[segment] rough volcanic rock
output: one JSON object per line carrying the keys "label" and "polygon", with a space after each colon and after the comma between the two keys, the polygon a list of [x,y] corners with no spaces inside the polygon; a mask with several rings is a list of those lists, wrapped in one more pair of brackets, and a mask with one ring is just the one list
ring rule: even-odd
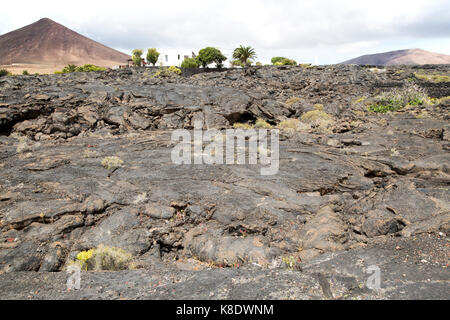
{"label": "rough volcanic rock", "polygon": [[[322,257],[350,257],[365,255],[365,246],[376,247],[385,242],[414,246],[414,237],[421,237],[426,248],[429,234],[447,239],[450,221],[448,118],[447,108],[426,105],[387,114],[372,114],[361,100],[385,90],[406,85],[416,69],[409,67],[399,74],[395,68],[376,74],[358,66],[329,66],[325,67],[278,67],[231,70],[164,79],[153,77],[150,71],[138,69],[45,76],[0,78],[0,271],[8,273],[20,271],[61,271],[81,251],[104,245],[120,248],[132,254],[137,267],[150,270],[155,267],[168,276],[177,274],[181,270],[203,270],[192,279],[216,286],[229,281],[232,294],[212,290],[212,297],[233,298],[331,298],[328,289],[323,292],[324,278],[311,270],[304,274],[300,272]],[[261,165],[176,165],[171,160],[173,128],[192,129],[195,121],[201,119],[205,128],[227,129],[238,123],[252,124],[259,118],[274,126],[285,120],[297,120],[320,103],[333,120],[328,128],[313,123],[300,130],[280,129],[280,154],[279,173],[271,176],[260,175]],[[337,271],[324,277],[332,280],[332,297],[399,297],[399,288],[392,282],[389,291],[379,295],[367,290],[354,295],[360,277],[344,280],[345,272]],[[185,297],[191,282],[189,273],[182,273],[177,296],[161,289],[144,296],[140,291],[128,291],[127,295],[143,298]],[[102,281],[112,281],[121,276],[138,283],[148,273],[143,270],[122,272],[118,275],[98,274]],[[2,297],[23,297],[6,274],[0,276]],[[425,295],[444,298],[441,280],[436,280]],[[241,284],[256,278],[262,294],[254,295]],[[84,297],[119,297],[112,294],[98,294],[95,290],[79,294]],[[450,95],[448,84],[438,90],[434,98]],[[305,285],[290,292],[288,282],[294,280]],[[121,164],[110,167],[102,162],[113,157]],[[65,274],[61,273],[54,276],[60,285]],[[276,286],[270,291],[272,277],[276,277]],[[441,72],[448,72],[448,67],[435,66]],[[55,289],[47,283],[50,298]],[[188,297],[206,297],[200,293]],[[2,294],[13,287],[10,295]]]}
{"label": "rough volcanic rock", "polygon": [[[389,238],[379,243],[345,252],[325,254],[304,264],[302,272],[277,268],[265,269],[256,266],[236,268],[211,268],[187,270],[162,263],[155,263],[146,270],[110,272],[81,272],[81,290],[67,290],[66,283],[69,275],[64,272],[55,273],[41,272],[15,272],[0,274],[0,290],[2,299],[165,299],[190,300],[229,299],[235,300],[244,299],[270,300],[277,299],[349,299],[445,299],[448,294],[448,276],[446,252],[446,239],[433,236],[422,236],[417,238],[400,240]],[[380,288],[369,288],[367,284],[371,273],[369,267],[378,267],[380,271]]]}

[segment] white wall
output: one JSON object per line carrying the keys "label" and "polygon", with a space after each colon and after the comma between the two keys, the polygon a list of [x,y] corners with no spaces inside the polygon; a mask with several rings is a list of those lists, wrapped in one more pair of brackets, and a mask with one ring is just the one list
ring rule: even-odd
{"label": "white wall", "polygon": [[[187,56],[192,59],[192,53],[198,54],[199,49],[163,49],[157,48],[157,50],[160,54],[156,66],[175,66],[180,67],[186,55]],[[221,51],[228,59],[224,63],[225,68],[230,65],[232,55],[226,50],[219,48]],[[145,51],[142,57],[146,56],[147,51]],[[211,67],[215,66],[211,63]]]}
{"label": "white wall", "polygon": [[175,66],[180,67],[186,55],[190,58],[192,57],[192,52],[196,53],[196,51],[194,50],[182,49],[157,49],[157,50],[160,54],[158,61],[155,66]]}

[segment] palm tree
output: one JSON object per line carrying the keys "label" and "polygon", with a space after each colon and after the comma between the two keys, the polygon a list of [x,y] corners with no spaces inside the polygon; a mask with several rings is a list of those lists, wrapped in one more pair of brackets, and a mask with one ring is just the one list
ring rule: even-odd
{"label": "palm tree", "polygon": [[63,73],[71,73],[76,71],[77,70],[77,66],[72,64],[67,65],[65,68],[64,66]]}
{"label": "palm tree", "polygon": [[242,65],[243,65],[247,66],[251,64],[251,60],[255,59],[257,57],[254,48],[253,48],[249,46],[245,47],[241,45],[241,46],[235,49],[233,53],[233,59],[237,59],[241,61]]}

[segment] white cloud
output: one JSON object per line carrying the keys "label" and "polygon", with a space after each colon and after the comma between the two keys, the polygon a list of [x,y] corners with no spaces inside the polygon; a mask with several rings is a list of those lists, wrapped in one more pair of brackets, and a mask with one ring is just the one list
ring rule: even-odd
{"label": "white cloud", "polygon": [[[316,55],[322,63],[338,62],[359,55],[378,51],[386,47],[385,43],[392,43],[388,50],[402,49],[394,46],[397,39],[409,47],[418,47],[435,39],[450,40],[450,2],[442,0],[391,0],[363,1],[349,0],[339,1],[239,0],[217,1],[213,0],[169,1],[134,0],[129,2],[117,1],[92,1],[81,0],[68,4],[63,1],[9,1],[2,5],[0,24],[0,33],[4,33],[33,22],[43,17],[48,17],[66,26],[107,45],[127,51],[136,48],[160,47],[197,49],[209,45],[231,49],[240,44],[251,45],[257,49],[260,60],[269,61],[271,56],[285,54],[299,61],[312,61]],[[447,47],[441,53],[450,54]]]}
{"label": "white cloud", "polygon": [[358,41],[360,42],[356,42],[337,47],[336,52],[340,54],[344,54],[353,53],[358,51],[376,48],[379,42],[377,41]]}

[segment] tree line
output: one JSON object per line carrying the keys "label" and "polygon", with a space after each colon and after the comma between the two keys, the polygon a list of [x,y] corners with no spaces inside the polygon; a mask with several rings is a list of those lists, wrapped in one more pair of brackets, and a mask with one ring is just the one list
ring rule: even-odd
{"label": "tree line", "polygon": [[[201,67],[206,68],[211,64],[215,64],[216,68],[223,68],[223,62],[227,60],[220,50],[214,47],[207,47],[200,50],[196,56],[191,58],[186,57],[181,64],[181,68],[197,68]],[[257,57],[255,49],[250,46],[245,46],[241,45],[233,51],[231,66],[247,67],[251,65]],[[150,48],[147,52],[146,57],[147,63],[151,64],[155,67],[160,55],[156,48]],[[143,49],[134,49],[132,52],[132,61],[135,66],[141,66],[145,60],[142,57],[143,53]],[[271,61],[273,65],[297,65],[297,61],[283,57],[273,57]],[[255,65],[263,65],[259,62],[256,62]]]}

